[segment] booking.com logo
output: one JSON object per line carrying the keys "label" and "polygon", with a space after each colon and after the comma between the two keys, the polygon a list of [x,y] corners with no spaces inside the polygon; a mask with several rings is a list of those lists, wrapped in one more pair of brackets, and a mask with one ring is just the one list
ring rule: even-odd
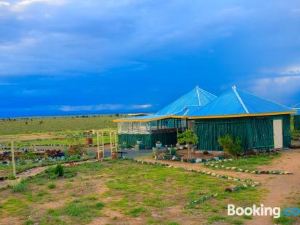
{"label": "booking.com logo", "polygon": [[279,218],[280,216],[291,217],[296,217],[300,216],[300,208],[293,208],[291,207],[282,209],[279,207],[267,207],[262,204],[261,203],[258,207],[257,205],[253,205],[250,207],[237,207],[233,204],[228,204],[227,209],[227,214],[230,216],[271,216],[274,218]]}
{"label": "booking.com logo", "polygon": [[294,207],[296,208],[284,208],[282,211],[282,215],[288,217],[295,217],[300,216],[300,208]]}

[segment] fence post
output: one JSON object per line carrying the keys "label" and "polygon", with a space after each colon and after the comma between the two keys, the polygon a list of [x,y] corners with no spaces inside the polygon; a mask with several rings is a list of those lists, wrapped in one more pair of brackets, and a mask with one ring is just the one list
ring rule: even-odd
{"label": "fence post", "polygon": [[12,162],[13,176],[16,177],[16,169],[15,160],[14,147],[14,143],[15,142],[11,141],[11,150],[12,158]]}

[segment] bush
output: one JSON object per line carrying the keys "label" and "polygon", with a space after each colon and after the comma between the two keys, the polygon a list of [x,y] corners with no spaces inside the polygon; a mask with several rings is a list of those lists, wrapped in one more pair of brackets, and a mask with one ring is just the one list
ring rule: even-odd
{"label": "bush", "polygon": [[189,130],[187,130],[182,133],[178,135],[178,143],[181,144],[189,144],[196,145],[198,142],[198,138],[196,134],[191,130],[187,129]]}
{"label": "bush", "polygon": [[27,183],[25,181],[21,181],[21,182],[13,186],[12,189],[13,192],[18,193],[24,192],[26,191],[28,187],[27,188]]}
{"label": "bush", "polygon": [[223,150],[225,153],[230,155],[236,157],[240,154],[241,154],[242,150],[241,142],[240,138],[235,138],[235,139],[230,135],[226,134],[228,135],[222,136],[224,137],[219,137],[218,142],[223,149]]}
{"label": "bush", "polygon": [[49,189],[53,189],[57,186],[53,183],[50,183],[48,186]]}
{"label": "bush", "polygon": [[58,164],[55,168],[54,173],[59,177],[63,177],[64,175],[64,169],[62,165],[60,164]]}
{"label": "bush", "polygon": [[173,156],[177,155],[176,154],[176,148],[172,147],[170,150],[170,154]]}

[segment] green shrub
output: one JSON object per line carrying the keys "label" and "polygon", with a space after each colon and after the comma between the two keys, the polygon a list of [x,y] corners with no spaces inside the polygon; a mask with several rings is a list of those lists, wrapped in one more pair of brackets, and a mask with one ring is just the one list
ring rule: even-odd
{"label": "green shrub", "polygon": [[101,202],[97,202],[96,205],[97,210],[98,209],[102,209],[104,206],[105,205]]}
{"label": "green shrub", "polygon": [[176,148],[172,147],[170,150],[170,154],[173,156],[177,155],[176,154]]}
{"label": "green shrub", "polygon": [[187,129],[189,130],[187,130],[182,133],[178,135],[178,143],[181,144],[192,144],[194,145],[198,143],[198,138],[196,134],[191,130]]}
{"label": "green shrub", "polygon": [[135,208],[129,211],[128,214],[133,217],[138,217],[139,216],[146,211],[145,208],[141,207],[136,207],[138,208]]}
{"label": "green shrub", "polygon": [[62,165],[60,164],[58,164],[55,168],[54,173],[59,177],[65,176],[64,175],[64,169]]}
{"label": "green shrub", "polygon": [[12,187],[12,191],[16,193],[26,192],[25,191],[27,190],[28,186],[26,182],[24,181],[22,181]]}
{"label": "green shrub", "polygon": [[223,150],[225,153],[235,157],[237,157],[242,151],[241,141],[240,138],[235,138],[235,139],[230,135],[226,134],[228,135],[222,136],[224,137],[219,137],[218,142],[223,149]]}
{"label": "green shrub", "polygon": [[49,189],[53,189],[57,187],[56,186],[54,183],[50,183],[48,186]]}

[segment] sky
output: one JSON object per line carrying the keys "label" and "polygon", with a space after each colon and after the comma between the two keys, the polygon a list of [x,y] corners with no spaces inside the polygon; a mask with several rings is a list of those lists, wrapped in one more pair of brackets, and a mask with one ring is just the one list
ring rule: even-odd
{"label": "sky", "polygon": [[263,97],[290,106],[300,103],[300,1],[292,0],[252,1],[216,0],[209,1],[175,0],[162,1],[152,0],[0,0],[0,117],[82,114],[136,112],[155,112],[178,97],[196,86],[218,95],[233,85]]}

